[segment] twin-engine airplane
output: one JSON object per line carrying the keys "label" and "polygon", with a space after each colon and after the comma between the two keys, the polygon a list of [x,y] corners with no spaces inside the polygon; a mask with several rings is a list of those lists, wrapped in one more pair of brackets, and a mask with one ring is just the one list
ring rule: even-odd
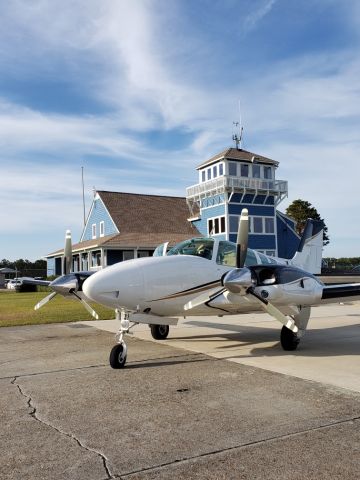
{"label": "twin-engine airplane", "polygon": [[[283,325],[280,337],[281,344],[284,350],[295,350],[306,329],[310,316],[311,306],[348,299],[360,299],[360,284],[346,284],[326,286],[312,273],[320,273],[323,236],[323,226],[320,222],[308,220],[298,250],[292,260],[288,260],[266,256],[248,248],[248,211],[244,209],[240,217],[237,243],[208,238],[194,238],[178,244],[167,252],[164,247],[162,255],[125,261],[108,267],[90,276],[90,272],[67,273],[49,284],[54,291],[37,305],[36,309],[48,301],[57,293],[67,296],[73,296],[82,301],[87,310],[96,318],[96,313],[82,297],[115,309],[117,317],[120,321],[120,329],[116,336],[117,343],[110,352],[110,364],[112,368],[123,368],[126,362],[127,348],[124,337],[134,325],[141,323],[148,324],[155,339],[165,339],[169,332],[169,325],[176,325],[179,317],[202,315],[214,315],[219,316],[264,311],[268,313]],[[71,244],[65,250],[65,259],[71,258]],[[69,260],[64,262],[69,265]]]}

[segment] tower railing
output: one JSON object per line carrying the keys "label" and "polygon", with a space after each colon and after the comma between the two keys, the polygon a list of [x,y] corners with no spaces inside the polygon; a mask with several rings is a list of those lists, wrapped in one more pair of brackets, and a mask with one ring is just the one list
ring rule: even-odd
{"label": "tower railing", "polygon": [[187,199],[196,201],[198,199],[212,195],[220,194],[225,192],[246,191],[250,193],[252,191],[258,193],[272,194],[281,197],[286,196],[288,191],[288,182],[283,180],[278,180],[255,178],[242,178],[230,176],[224,176],[191,186],[186,189],[187,195]]}

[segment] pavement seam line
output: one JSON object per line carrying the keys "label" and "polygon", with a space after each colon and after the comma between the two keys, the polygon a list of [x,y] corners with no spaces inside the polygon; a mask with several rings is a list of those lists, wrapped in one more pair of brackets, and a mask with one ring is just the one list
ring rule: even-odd
{"label": "pavement seam line", "polygon": [[[126,364],[130,366],[133,365],[137,365],[143,363],[150,363],[151,361],[172,359],[185,357],[200,356],[209,357],[203,360],[219,360],[216,358],[200,352],[192,352],[186,355],[175,355],[164,357],[156,357],[148,359],[140,360],[135,360]],[[21,374],[16,376],[16,378],[24,377],[28,377],[49,374],[66,372],[82,370],[96,368],[108,367],[107,363],[102,364],[92,365],[65,369],[52,370],[48,371]],[[14,379],[14,375],[9,375],[11,376],[0,377],[0,380]]]}
{"label": "pavement seam line", "polygon": [[17,381],[19,377],[15,376],[10,383],[15,386],[16,386],[19,392],[27,401],[27,405],[30,410],[29,415],[41,424],[46,426],[54,430],[58,433],[67,437],[74,441],[82,448],[89,452],[94,453],[99,456],[101,460],[107,476],[105,480],[111,480],[117,478],[111,472],[109,465],[109,459],[101,452],[82,443],[74,434],[64,431],[40,418],[38,414],[37,409],[33,403],[32,397],[26,394]]}
{"label": "pavement seam line", "polygon": [[207,452],[197,455],[178,459],[154,466],[128,472],[121,474],[121,478],[124,479],[140,473],[150,472],[165,469],[163,468],[178,465],[185,464],[193,460],[214,456],[235,450],[263,444],[274,441],[281,440],[298,436],[311,432],[318,431],[343,424],[356,422],[360,420],[360,416],[359,416],[337,421],[305,430],[267,438],[250,442],[244,444]]}

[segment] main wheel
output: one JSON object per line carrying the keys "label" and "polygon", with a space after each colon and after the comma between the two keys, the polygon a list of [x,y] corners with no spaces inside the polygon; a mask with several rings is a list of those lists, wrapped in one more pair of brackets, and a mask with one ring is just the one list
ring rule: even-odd
{"label": "main wheel", "polygon": [[300,341],[300,339],[297,335],[287,328],[287,327],[283,326],[281,332],[280,340],[282,348],[286,351],[295,351]]}
{"label": "main wheel", "polygon": [[167,325],[150,325],[151,333],[152,337],[157,340],[162,340],[166,339],[169,333],[169,326]]}
{"label": "main wheel", "polygon": [[119,369],[124,368],[126,362],[127,352],[126,346],[123,344],[117,344],[111,350],[109,359],[110,365],[113,369]]}

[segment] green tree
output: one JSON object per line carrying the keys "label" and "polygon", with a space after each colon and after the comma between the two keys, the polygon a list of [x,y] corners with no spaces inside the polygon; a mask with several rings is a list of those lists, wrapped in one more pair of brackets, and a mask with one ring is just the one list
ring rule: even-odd
{"label": "green tree", "polygon": [[312,206],[310,202],[301,199],[297,199],[292,202],[286,210],[286,214],[292,218],[297,222],[296,229],[298,234],[302,235],[305,227],[306,221],[309,218],[316,220],[322,221],[324,224],[324,231],[323,246],[327,245],[329,242],[328,229],[324,221],[321,217],[316,208]]}

